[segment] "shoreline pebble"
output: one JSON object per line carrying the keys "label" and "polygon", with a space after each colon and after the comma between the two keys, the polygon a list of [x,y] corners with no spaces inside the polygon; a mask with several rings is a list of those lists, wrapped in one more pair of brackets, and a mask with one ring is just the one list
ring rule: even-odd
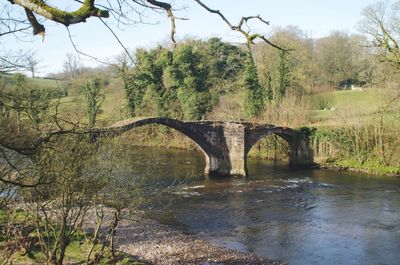
{"label": "shoreline pebble", "polygon": [[138,257],[145,262],[149,264],[164,265],[178,265],[182,264],[195,265],[220,265],[224,264],[241,265],[247,264],[262,265],[283,265],[288,263],[273,260],[250,253],[245,253],[230,249],[220,247],[209,241],[198,238],[197,236],[186,234],[169,226],[162,224],[155,220],[143,217],[144,216],[137,216],[135,221],[131,220],[126,220],[122,221],[117,230],[115,241],[117,249],[130,255]]}

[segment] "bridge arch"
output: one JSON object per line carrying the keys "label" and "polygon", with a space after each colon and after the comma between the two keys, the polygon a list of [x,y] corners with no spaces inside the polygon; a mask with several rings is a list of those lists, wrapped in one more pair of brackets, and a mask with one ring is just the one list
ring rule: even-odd
{"label": "bridge arch", "polygon": [[308,166],[313,163],[313,152],[310,146],[308,137],[295,130],[285,127],[281,127],[270,125],[265,125],[254,129],[252,133],[250,133],[248,141],[246,145],[245,154],[247,156],[251,149],[260,141],[266,137],[273,135],[279,136],[282,139],[288,144],[288,149],[289,165],[294,167],[303,166]]}
{"label": "bridge arch", "polygon": [[271,131],[262,136],[250,146],[248,148],[245,155],[247,159],[251,157],[258,157],[264,159],[268,159],[279,160],[288,162],[289,158],[289,154],[290,148],[288,141],[280,136],[276,134]]}
{"label": "bridge arch", "polygon": [[[156,124],[165,126],[174,129],[187,137],[193,141],[198,148],[203,154],[205,158],[206,164],[205,172],[208,173],[211,161],[217,152],[214,147],[210,145],[207,141],[207,137],[204,137],[204,133],[201,128],[202,123],[196,122],[187,122],[169,118],[151,117],[149,118],[135,118],[122,121],[116,123],[110,126],[111,127],[101,128],[100,133],[109,135],[116,136],[136,128],[152,124]],[[98,132],[100,130],[94,129]]]}
{"label": "bridge arch", "polygon": [[261,128],[257,128],[253,130],[251,130],[246,145],[246,150],[245,148],[246,156],[254,146],[260,141],[265,138],[269,136],[277,135],[278,136],[289,144],[291,143],[289,143],[292,139],[291,133],[291,129],[287,128],[286,130],[282,127],[277,127],[270,125],[272,126],[266,126]]}

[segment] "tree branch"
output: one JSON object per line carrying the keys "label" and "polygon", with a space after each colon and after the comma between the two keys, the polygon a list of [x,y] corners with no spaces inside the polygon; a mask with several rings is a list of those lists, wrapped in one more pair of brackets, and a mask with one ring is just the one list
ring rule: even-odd
{"label": "tree branch", "polygon": [[[31,184],[25,183],[22,182],[17,179],[18,180],[13,180],[5,178],[3,177],[4,176],[0,177],[0,182],[1,182],[15,186],[18,186],[24,188],[31,188],[36,187],[41,184],[43,184],[42,182],[42,178],[39,178],[36,182]],[[26,177],[14,164],[3,149],[4,148],[0,148],[1,157],[7,164],[11,170],[12,171],[20,176]],[[11,171],[10,174],[12,174]]]}
{"label": "tree branch", "polygon": [[199,0],[193,0],[196,2],[202,7],[208,11],[209,12],[215,14],[217,14],[232,30],[236,30],[235,28],[230,22],[219,10],[215,10],[210,8]]}
{"label": "tree branch", "polygon": [[99,59],[96,57],[81,51],[78,49],[74,41],[73,40],[71,33],[68,27],[66,27],[68,34],[68,36],[73,47],[75,51],[79,54],[92,59],[100,63],[107,65],[114,65]]}
{"label": "tree branch", "polygon": [[125,52],[130,59],[133,64],[135,62],[128,50],[124,45],[117,35],[105,21],[101,18],[99,18],[100,20],[105,26],[112,34],[118,42]]}
{"label": "tree branch", "polygon": [[78,10],[71,12],[66,11],[53,7],[49,5],[43,0],[9,0],[10,3],[18,5],[24,8],[29,10],[34,13],[48,19],[67,26],[87,21],[85,20],[90,17],[102,17],[106,18],[110,16],[108,10],[102,10],[98,8],[94,5],[95,0],[84,0],[81,6]]}
{"label": "tree branch", "polygon": [[146,1],[152,5],[159,7],[163,9],[167,12],[168,17],[170,18],[171,24],[171,29],[170,36],[174,46],[176,46],[176,41],[175,37],[176,31],[176,24],[175,22],[176,18],[173,13],[171,5],[165,2],[161,2],[156,0],[148,0]]}
{"label": "tree branch", "polygon": [[45,27],[41,24],[39,23],[34,14],[32,11],[26,8],[24,8],[27,18],[31,25],[33,29],[33,35],[41,35],[43,38],[45,34]]}
{"label": "tree branch", "polygon": [[263,19],[260,15],[252,16],[242,17],[237,26],[233,25],[219,10],[212,9],[199,0],[193,0],[209,12],[218,15],[230,28],[231,29],[240,33],[246,38],[246,42],[249,47],[250,44],[254,44],[254,40],[256,39],[260,39],[267,43],[269,45],[273,47],[282,51],[290,51],[293,49],[285,49],[275,44],[270,41],[264,36],[258,33],[252,34],[243,30],[243,25],[247,23],[248,21],[252,19],[256,19],[269,26],[269,22]]}

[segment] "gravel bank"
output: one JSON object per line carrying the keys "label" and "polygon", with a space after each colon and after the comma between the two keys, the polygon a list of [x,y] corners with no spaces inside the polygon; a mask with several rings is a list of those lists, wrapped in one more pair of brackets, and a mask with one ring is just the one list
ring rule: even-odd
{"label": "gravel bank", "polygon": [[116,241],[116,245],[119,250],[138,257],[143,260],[151,264],[164,265],[193,264],[212,265],[233,264],[237,265],[248,264],[282,265],[287,263],[271,260],[248,253],[244,253],[216,246],[212,243],[198,238],[192,235],[188,235],[181,232],[168,226],[161,224],[156,221],[147,218],[139,217],[137,221],[122,221],[117,230]]}

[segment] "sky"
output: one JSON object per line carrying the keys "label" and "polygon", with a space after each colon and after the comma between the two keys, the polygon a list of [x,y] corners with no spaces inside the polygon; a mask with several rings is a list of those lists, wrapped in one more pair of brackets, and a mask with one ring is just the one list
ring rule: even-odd
{"label": "sky", "polygon": [[[377,2],[377,0],[248,0],[203,0],[209,7],[220,10],[233,24],[237,24],[242,16],[260,15],[266,20],[270,22],[270,27],[260,23],[252,25],[252,30],[268,35],[276,28],[291,25],[297,26],[310,37],[317,38],[326,36],[336,29],[350,33],[357,33],[357,23],[362,19],[361,12],[364,7]],[[43,76],[49,73],[62,71],[63,62],[67,53],[75,53],[65,27],[50,21],[45,21],[46,33],[44,40],[40,37],[28,38],[21,40],[10,38],[0,38],[0,45],[4,49],[31,49],[37,52],[40,63],[39,75]],[[242,38],[227,27],[218,16],[209,13],[190,0],[173,0],[174,6],[181,8],[175,12],[175,16],[189,19],[177,21],[177,39],[183,39],[189,37],[205,38],[214,37],[219,37],[226,41],[237,43],[243,42]],[[96,18],[91,18],[85,23],[69,26],[74,42],[81,51],[104,60],[111,60],[123,51],[121,47],[108,29]],[[105,20],[113,29],[125,46],[132,50],[139,47],[153,47],[158,44],[171,44],[169,37],[170,27],[169,21],[165,16],[147,12],[147,21],[152,21],[151,25],[147,24],[138,24],[120,29],[112,19]],[[80,57],[86,66],[94,66],[99,63],[81,56]],[[73,9],[70,0],[57,0],[58,4],[62,3],[66,7]]]}

